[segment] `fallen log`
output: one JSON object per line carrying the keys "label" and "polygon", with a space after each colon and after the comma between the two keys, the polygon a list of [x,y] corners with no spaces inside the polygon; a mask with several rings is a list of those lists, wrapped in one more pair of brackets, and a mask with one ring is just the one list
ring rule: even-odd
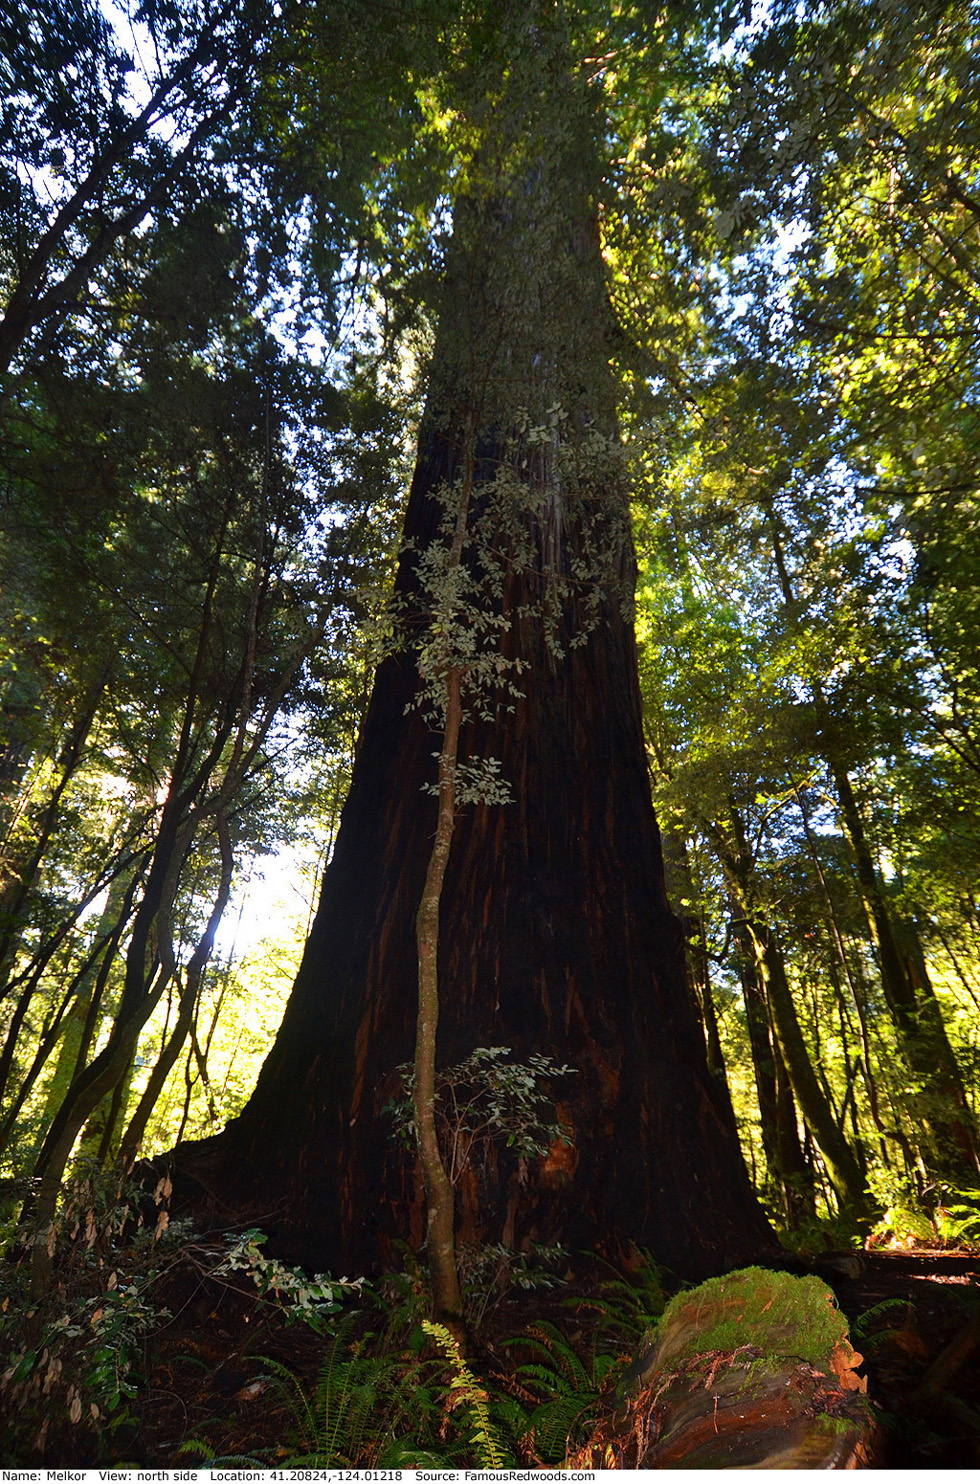
{"label": "fallen log", "polygon": [[846,1322],[824,1282],[813,1276],[801,1277],[750,1267],[711,1281],[677,1296],[664,1312],[651,1346],[639,1356],[618,1387],[614,1404],[571,1464],[577,1468],[855,1468],[869,1466],[873,1459],[877,1430],[864,1379],[855,1374],[863,1359],[850,1345]]}

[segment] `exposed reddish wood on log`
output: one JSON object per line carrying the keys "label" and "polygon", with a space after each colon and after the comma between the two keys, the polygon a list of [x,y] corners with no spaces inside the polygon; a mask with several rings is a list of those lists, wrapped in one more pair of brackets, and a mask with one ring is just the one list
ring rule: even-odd
{"label": "exposed reddish wood on log", "polygon": [[574,1468],[658,1469],[663,1468],[855,1468],[868,1466],[874,1455],[875,1427],[865,1405],[803,1364],[752,1377],[750,1368],[762,1364],[762,1351],[748,1345],[739,1352],[709,1354],[681,1363],[672,1375],[658,1375],[571,1461]]}

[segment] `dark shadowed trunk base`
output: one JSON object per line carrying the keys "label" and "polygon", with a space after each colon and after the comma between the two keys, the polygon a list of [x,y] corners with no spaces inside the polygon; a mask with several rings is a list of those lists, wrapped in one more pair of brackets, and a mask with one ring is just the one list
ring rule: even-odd
{"label": "dark shadowed trunk base", "polygon": [[[573,1137],[537,1160],[519,1161],[502,1148],[483,1167],[465,1172],[457,1196],[460,1241],[524,1247],[533,1242],[598,1247],[622,1258],[635,1243],[682,1275],[703,1275],[776,1254],[775,1242],[749,1185],[726,1092],[707,1070],[703,1036],[684,974],[681,933],[665,899],[658,834],[646,777],[632,630],[612,603],[587,643],[554,661],[532,630],[514,639],[536,663],[515,712],[494,723],[469,723],[462,752],[499,758],[515,801],[460,811],[442,900],[440,1065],[451,1065],[480,1046],[508,1046],[517,1061],[539,1052],[578,1070],[555,1085],[558,1115]],[[423,1210],[415,1161],[393,1138],[384,1107],[400,1087],[396,1067],[412,1059],[417,973],[414,922],[434,830],[435,802],[421,787],[434,778],[438,739],[410,704],[417,688],[416,663],[407,655],[386,660],[377,676],[333,859],[326,872],[319,910],[279,1035],[244,1113],[215,1138],[179,1147],[172,1158],[182,1203],[219,1224],[256,1222],[269,1232],[276,1250],[316,1271],[366,1272],[394,1262],[399,1241],[422,1242]],[[453,472],[447,444],[434,436],[417,473],[406,525],[419,544],[432,537],[441,509],[427,494]],[[414,576],[404,560],[399,585],[410,589]]]}

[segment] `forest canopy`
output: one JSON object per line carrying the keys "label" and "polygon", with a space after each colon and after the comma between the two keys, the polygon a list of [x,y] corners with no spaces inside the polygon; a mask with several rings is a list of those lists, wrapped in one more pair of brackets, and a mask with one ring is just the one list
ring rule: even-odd
{"label": "forest canopy", "polygon": [[[537,190],[554,147],[588,183],[589,227],[601,251],[602,310],[589,322],[638,562],[635,615],[649,781],[709,1069],[734,1109],[743,1152],[764,1210],[788,1240],[945,1237],[980,1226],[977,1114],[980,1038],[980,466],[980,74],[975,6],[862,0],[736,8],[582,0],[560,6],[571,91],[594,124],[586,145],[550,113],[512,46],[524,8],[423,0],[395,3],[183,0],[134,6],[36,0],[0,16],[0,1119],[5,1215],[79,1159],[108,1168],[217,1130],[245,1107],[290,991],[319,875],[332,850],[376,667],[397,646],[399,533],[427,394],[473,203],[523,180],[536,228],[561,209]],[[306,862],[305,899],[291,922],[249,886],[282,860]],[[560,406],[531,407],[520,437],[541,449],[566,441]],[[509,808],[481,774],[472,794],[481,809]]]}

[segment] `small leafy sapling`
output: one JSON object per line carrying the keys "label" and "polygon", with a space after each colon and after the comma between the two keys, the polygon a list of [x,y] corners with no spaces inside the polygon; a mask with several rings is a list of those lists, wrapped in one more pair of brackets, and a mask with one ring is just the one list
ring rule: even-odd
{"label": "small leafy sapling", "polygon": [[[616,588],[622,553],[625,509],[618,477],[609,482],[613,464],[620,475],[618,443],[592,428],[576,428],[558,401],[549,407],[541,424],[525,409],[511,407],[507,419],[514,433],[499,441],[495,460],[481,452],[481,471],[477,474],[476,444],[493,402],[491,364],[481,372],[488,379],[465,413],[458,446],[459,478],[432,492],[443,508],[440,536],[420,553],[415,568],[417,595],[399,611],[404,642],[415,654],[420,684],[408,709],[418,707],[440,737],[434,793],[438,802],[436,826],[417,915],[418,1008],[411,1090],[414,1132],[427,1204],[427,1245],[435,1315],[453,1323],[463,1307],[456,1262],[453,1181],[443,1162],[436,1108],[436,1041],[440,1008],[439,959],[440,905],[458,809],[466,803],[486,805],[510,802],[510,791],[498,759],[461,757],[461,735],[471,718],[493,721],[500,709],[512,710],[523,695],[520,682],[530,660],[512,652],[515,623],[539,625],[552,662],[561,658],[565,610],[574,606],[577,617],[566,640],[571,647],[585,642]],[[519,574],[532,574],[540,598],[515,604],[508,598],[508,582]],[[579,532],[574,554],[567,549],[569,522]],[[453,1156],[468,1158],[472,1137]]]}
{"label": "small leafy sapling", "polygon": [[[570,1130],[555,1117],[553,1102],[540,1084],[576,1074],[576,1068],[558,1064],[550,1057],[533,1053],[525,1063],[509,1062],[510,1047],[476,1048],[465,1060],[436,1074],[436,1118],[450,1182],[456,1185],[464,1169],[488,1158],[493,1141],[500,1140],[522,1160],[544,1155],[558,1142],[568,1145],[571,1141]],[[398,1067],[404,1094],[390,1101],[384,1110],[393,1120],[395,1133],[414,1148],[413,1074],[410,1063]]]}

